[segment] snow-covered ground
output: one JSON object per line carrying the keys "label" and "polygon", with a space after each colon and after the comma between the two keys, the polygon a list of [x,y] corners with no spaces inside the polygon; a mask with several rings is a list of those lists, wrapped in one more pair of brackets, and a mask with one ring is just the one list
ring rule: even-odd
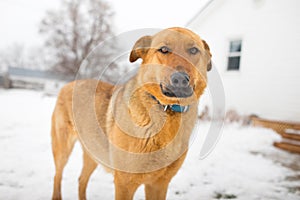
{"label": "snow-covered ground", "polygon": [[[196,129],[197,136],[190,149],[187,159],[178,173],[171,182],[168,193],[168,199],[181,200],[219,199],[262,200],[270,199],[275,200],[293,200],[300,199],[300,156],[276,149],[272,146],[272,142],[279,139],[278,135],[268,129],[248,127],[242,127],[236,124],[226,125],[223,129],[222,136],[213,152],[203,160],[199,159],[200,146],[203,138],[209,127],[208,123],[200,123]],[[0,90],[0,199],[51,199],[54,170],[50,141],[50,119],[56,98],[44,96],[39,92],[20,90]],[[81,168],[81,146],[77,144],[65,170],[62,191],[64,199],[77,199],[77,181]],[[114,199],[113,177],[99,166],[91,178],[87,193],[89,199]],[[135,200],[144,199],[143,189],[141,186],[135,196]]]}

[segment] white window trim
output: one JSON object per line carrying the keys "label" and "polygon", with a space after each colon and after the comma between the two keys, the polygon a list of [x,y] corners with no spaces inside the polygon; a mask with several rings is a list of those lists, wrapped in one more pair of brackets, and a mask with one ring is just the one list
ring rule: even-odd
{"label": "white window trim", "polygon": [[228,57],[239,57],[237,56],[241,57],[241,51],[239,52],[230,52],[228,53]]}
{"label": "white window trim", "polygon": [[[229,38],[227,43],[228,44],[227,49],[227,53],[226,62],[227,60],[226,67],[226,72],[233,73],[237,73],[241,71],[241,59],[242,59],[241,57],[243,49],[243,41],[242,37],[235,37],[233,38]],[[228,59],[231,57],[240,57],[239,69],[237,70],[232,70],[228,69]],[[241,51],[239,52],[230,52],[230,46],[231,42],[239,40],[241,41]]]}

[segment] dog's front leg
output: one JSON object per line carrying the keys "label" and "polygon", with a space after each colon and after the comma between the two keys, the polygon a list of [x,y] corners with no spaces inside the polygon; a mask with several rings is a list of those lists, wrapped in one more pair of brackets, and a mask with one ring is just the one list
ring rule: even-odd
{"label": "dog's front leg", "polygon": [[136,179],[134,179],[127,173],[119,172],[115,172],[114,178],[115,190],[115,200],[132,200],[135,192],[139,186],[141,184],[139,184],[133,181]]}
{"label": "dog's front leg", "polygon": [[160,182],[162,181],[158,181],[151,184],[146,184],[145,187],[146,200],[165,200],[166,198],[169,182],[170,181],[166,181]]}

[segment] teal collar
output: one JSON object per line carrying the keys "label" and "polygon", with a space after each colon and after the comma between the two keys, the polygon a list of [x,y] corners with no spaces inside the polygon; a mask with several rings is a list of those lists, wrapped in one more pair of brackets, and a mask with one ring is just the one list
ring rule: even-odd
{"label": "teal collar", "polygon": [[182,113],[187,112],[189,109],[189,105],[187,106],[183,106],[175,104],[171,105],[166,105],[164,109],[165,112],[168,108],[169,107],[172,111]]}
{"label": "teal collar", "polygon": [[163,106],[165,113],[168,109],[174,112],[184,113],[189,111],[189,107],[190,107],[189,105],[185,106],[177,105],[179,104],[167,105],[162,105],[152,94],[151,97],[158,102],[158,104]]}

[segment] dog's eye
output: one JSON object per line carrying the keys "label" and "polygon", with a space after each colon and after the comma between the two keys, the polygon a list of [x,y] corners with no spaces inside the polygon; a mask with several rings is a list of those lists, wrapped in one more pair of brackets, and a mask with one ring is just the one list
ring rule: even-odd
{"label": "dog's eye", "polygon": [[162,46],[158,51],[164,54],[166,54],[170,52],[171,52],[170,48],[169,48],[166,46]]}
{"label": "dog's eye", "polygon": [[195,47],[193,47],[189,49],[189,53],[194,55],[198,53],[199,51],[199,49]]}

